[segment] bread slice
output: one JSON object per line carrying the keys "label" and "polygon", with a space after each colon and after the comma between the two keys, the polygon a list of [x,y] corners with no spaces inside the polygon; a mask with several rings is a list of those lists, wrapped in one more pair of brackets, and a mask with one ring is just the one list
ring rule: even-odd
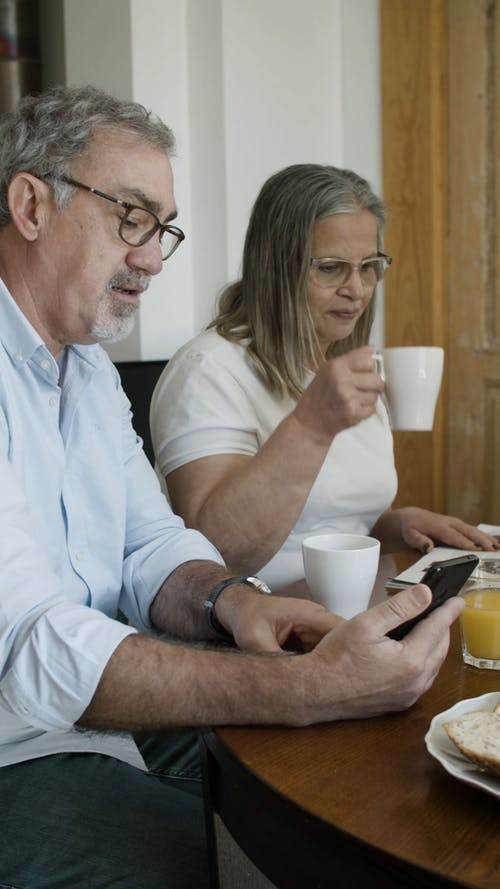
{"label": "bread slice", "polygon": [[500,776],[500,712],[472,711],[444,724],[446,730],[450,738],[465,756],[476,764],[483,770]]}

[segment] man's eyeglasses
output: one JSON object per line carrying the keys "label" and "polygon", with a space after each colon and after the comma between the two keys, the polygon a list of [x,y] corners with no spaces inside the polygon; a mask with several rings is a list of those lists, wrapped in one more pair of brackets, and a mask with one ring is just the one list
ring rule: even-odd
{"label": "man's eyeglasses", "polygon": [[324,289],[339,287],[346,283],[353,271],[357,269],[363,287],[367,288],[374,287],[384,276],[386,271],[392,262],[392,257],[379,252],[376,257],[370,257],[357,264],[344,259],[329,257],[319,258],[310,260],[312,279],[317,286]]}
{"label": "man's eyeglasses", "polygon": [[185,234],[176,226],[169,224],[163,224],[153,212],[143,207],[138,206],[112,196],[65,175],[47,178],[55,178],[72,186],[84,189],[98,196],[121,206],[125,210],[124,215],[120,218],[118,233],[121,239],[130,246],[138,247],[146,243],[158,232],[162,253],[163,262],[170,257],[185,238]]}

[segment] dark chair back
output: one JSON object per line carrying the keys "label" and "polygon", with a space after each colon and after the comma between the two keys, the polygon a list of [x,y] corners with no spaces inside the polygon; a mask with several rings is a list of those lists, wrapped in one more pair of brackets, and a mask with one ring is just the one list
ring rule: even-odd
{"label": "dark chair back", "polygon": [[149,418],[150,402],[155,385],[162,371],[167,364],[167,360],[148,360],[144,361],[124,361],[114,362],[120,375],[123,388],[131,402],[133,414],[133,424],[136,431],[143,439],[144,450],[150,461],[154,466],[154,456],[150,433]]}

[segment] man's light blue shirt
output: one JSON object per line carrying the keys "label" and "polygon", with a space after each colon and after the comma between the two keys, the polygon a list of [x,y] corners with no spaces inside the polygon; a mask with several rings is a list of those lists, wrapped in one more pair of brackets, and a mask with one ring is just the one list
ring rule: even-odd
{"label": "man's light blue shirt", "polygon": [[[199,533],[186,529],[181,519],[173,515],[131,423],[130,406],[111,361],[100,346],[69,346],[58,364],[0,280],[0,765],[61,751],[86,750],[108,753],[140,766],[143,762],[129,737],[77,731],[72,728],[90,702],[106,664],[118,644],[137,629],[150,632],[149,607],[164,579],[186,560],[205,559],[224,564],[217,550]],[[119,608],[134,626],[115,620]]]}

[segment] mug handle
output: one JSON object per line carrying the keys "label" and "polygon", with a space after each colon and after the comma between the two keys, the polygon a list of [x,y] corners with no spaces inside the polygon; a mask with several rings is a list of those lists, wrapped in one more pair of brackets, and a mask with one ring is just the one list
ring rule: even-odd
{"label": "mug handle", "polygon": [[[386,381],[385,370],[383,356],[380,352],[376,352],[373,354],[374,372],[378,372],[385,385]],[[384,405],[387,412],[390,427],[392,428],[392,423],[390,407],[385,390],[380,397],[382,402]]]}
{"label": "mug handle", "polygon": [[385,370],[384,366],[383,355],[379,352],[375,352],[373,355],[374,371],[380,375],[381,379],[385,382]]}

